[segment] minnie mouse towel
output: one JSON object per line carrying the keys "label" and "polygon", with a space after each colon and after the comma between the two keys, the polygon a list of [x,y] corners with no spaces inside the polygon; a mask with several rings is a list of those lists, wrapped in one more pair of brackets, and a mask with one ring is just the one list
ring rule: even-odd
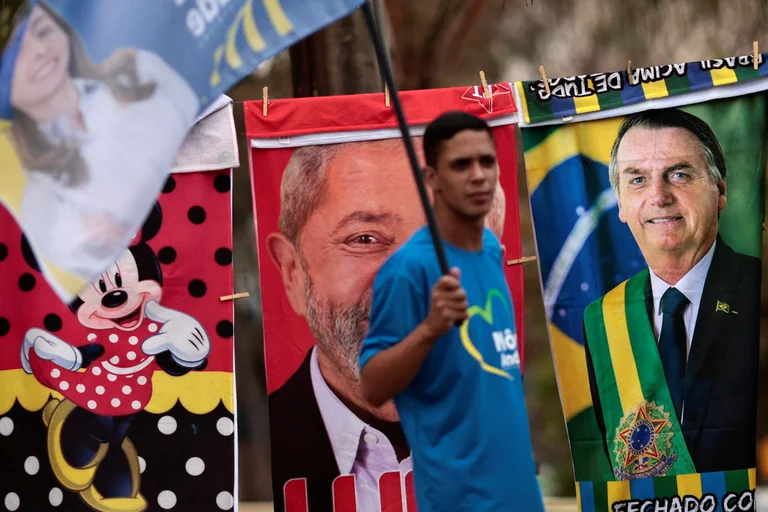
{"label": "minnie mouse towel", "polygon": [[0,364],[0,510],[134,511],[153,510],[230,510],[234,504],[235,452],[233,382],[233,303],[220,301],[218,297],[232,293],[232,277],[230,170],[173,174],[129,248],[68,305],[62,304],[40,274],[40,269],[21,231],[5,209],[0,211]]}

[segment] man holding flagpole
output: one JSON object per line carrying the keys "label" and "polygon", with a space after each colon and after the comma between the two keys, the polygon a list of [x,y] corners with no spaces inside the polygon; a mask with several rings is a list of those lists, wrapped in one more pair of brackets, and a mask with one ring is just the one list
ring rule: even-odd
{"label": "man holding flagpole", "polygon": [[435,218],[449,265],[453,265],[450,275],[442,275],[428,228],[423,226],[383,264],[374,281],[369,330],[360,355],[362,392],[367,401],[376,407],[393,398],[407,439],[412,450],[415,492],[419,511],[489,512],[502,510],[543,511],[542,497],[536,477],[523,391],[512,302],[502,267],[502,250],[498,239],[485,225],[499,173],[493,135],[485,122],[465,112],[451,112],[441,115],[426,128],[423,141],[426,162],[425,177],[434,194]]}

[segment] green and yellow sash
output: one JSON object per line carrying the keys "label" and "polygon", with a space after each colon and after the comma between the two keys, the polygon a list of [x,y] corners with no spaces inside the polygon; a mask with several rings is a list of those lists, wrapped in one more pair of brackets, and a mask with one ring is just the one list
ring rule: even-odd
{"label": "green and yellow sash", "polygon": [[650,274],[645,269],[587,307],[584,314],[586,332],[597,384],[606,432],[606,444],[611,455],[611,465],[616,479],[623,480],[697,473],[687,448],[668,388],[659,356],[656,342],[647,313],[645,298],[645,286]]}

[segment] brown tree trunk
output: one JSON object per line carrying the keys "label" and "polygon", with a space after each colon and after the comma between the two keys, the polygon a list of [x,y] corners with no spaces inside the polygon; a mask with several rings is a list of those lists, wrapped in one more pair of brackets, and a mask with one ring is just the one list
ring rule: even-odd
{"label": "brown tree trunk", "polygon": [[367,29],[362,11],[357,11],[351,15],[328,27],[325,31],[325,43],[329,94],[335,95],[383,92],[383,87],[373,46]]}
{"label": "brown tree trunk", "polygon": [[358,10],[291,48],[290,53],[294,97],[357,94],[361,93],[384,92],[373,45],[367,29],[362,11]]}
{"label": "brown tree trunk", "polygon": [[294,98],[328,94],[328,86],[324,45],[324,35],[322,32],[313,35],[293,45],[289,50]]}

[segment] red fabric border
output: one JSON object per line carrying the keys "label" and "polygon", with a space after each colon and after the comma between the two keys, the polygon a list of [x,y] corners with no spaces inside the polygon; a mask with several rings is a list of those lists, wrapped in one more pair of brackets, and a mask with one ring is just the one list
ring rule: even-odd
{"label": "red fabric border", "polygon": [[[385,93],[340,96],[331,96],[268,100],[268,116],[263,116],[263,100],[244,101],[245,126],[247,138],[266,139],[320,133],[384,129],[398,127],[394,108],[385,106]],[[491,99],[485,99],[482,86],[459,87],[399,92],[407,122],[411,125],[426,124],[447,110],[462,110],[487,120],[516,113],[517,109],[514,100],[512,83],[505,82],[497,84],[489,84]]]}

